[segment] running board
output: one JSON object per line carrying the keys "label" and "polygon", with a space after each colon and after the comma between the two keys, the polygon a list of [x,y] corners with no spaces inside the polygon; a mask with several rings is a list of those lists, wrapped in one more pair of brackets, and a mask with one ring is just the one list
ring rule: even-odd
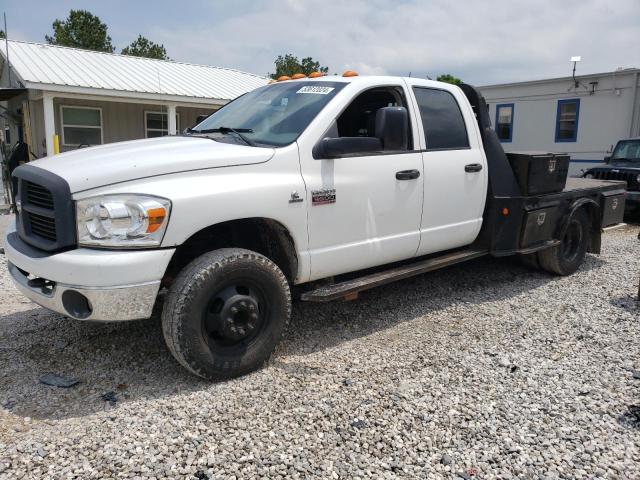
{"label": "running board", "polygon": [[487,250],[458,250],[440,256],[393,268],[342,282],[320,287],[302,294],[300,300],[314,302],[326,302],[338,299],[352,300],[356,299],[359,292],[373,288],[399,280],[442,268],[489,254]]}

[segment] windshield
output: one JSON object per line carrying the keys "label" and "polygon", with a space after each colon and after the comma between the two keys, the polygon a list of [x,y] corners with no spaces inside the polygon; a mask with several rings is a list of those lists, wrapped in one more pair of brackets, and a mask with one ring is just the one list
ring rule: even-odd
{"label": "windshield", "polygon": [[640,140],[626,140],[618,142],[612,155],[611,160],[621,160],[636,161],[640,161]]}
{"label": "windshield", "polygon": [[196,133],[211,133],[215,132],[240,134],[251,144],[259,146],[285,146],[295,141],[312,120],[346,83],[338,82],[303,82],[297,81],[272,84],[259,88],[240,97],[221,108],[192,129]]}

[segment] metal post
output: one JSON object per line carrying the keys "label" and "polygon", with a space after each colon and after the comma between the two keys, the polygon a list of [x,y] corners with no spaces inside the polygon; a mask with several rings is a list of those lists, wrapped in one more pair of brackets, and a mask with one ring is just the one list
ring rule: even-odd
{"label": "metal post", "polygon": [[54,155],[55,116],[53,100],[54,97],[49,93],[43,93],[44,121],[46,145],[47,156],[51,156]]}
{"label": "metal post", "polygon": [[177,131],[176,118],[176,106],[172,104],[168,105],[168,135],[176,135]]}

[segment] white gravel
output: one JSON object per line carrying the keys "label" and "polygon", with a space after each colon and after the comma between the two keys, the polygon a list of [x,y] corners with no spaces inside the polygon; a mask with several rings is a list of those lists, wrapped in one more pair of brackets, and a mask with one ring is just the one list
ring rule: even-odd
{"label": "white gravel", "polygon": [[[603,238],[603,256],[589,256],[583,268],[572,277],[559,278],[531,271],[510,260],[483,259],[373,290],[351,303],[295,304],[293,321],[277,353],[266,369],[240,379],[215,385],[198,380],[179,367],[165,348],[157,320],[117,324],[84,324],[51,314],[22,298],[8,281],[4,257],[0,259],[0,479],[39,478],[396,478],[640,478],[640,379],[634,379],[634,370],[640,371],[640,304],[635,300],[640,276],[638,226],[609,231]],[[39,384],[38,378],[47,372],[77,377],[82,383],[66,390]],[[114,391],[116,402],[101,398]]]}

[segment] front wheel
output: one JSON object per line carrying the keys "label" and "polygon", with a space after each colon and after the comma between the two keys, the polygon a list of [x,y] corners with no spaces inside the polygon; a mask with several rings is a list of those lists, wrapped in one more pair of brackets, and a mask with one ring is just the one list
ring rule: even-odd
{"label": "front wheel", "polygon": [[552,273],[565,276],[574,273],[584,261],[589,241],[589,233],[590,221],[586,211],[583,208],[574,213],[570,220],[564,235],[559,245],[538,252],[538,259],[541,267],[545,270]]}
{"label": "front wheel", "polygon": [[269,259],[255,252],[237,248],[225,248],[202,255],[185,267],[170,288],[162,315],[163,334],[169,349],[178,362],[194,374],[210,380],[221,380],[239,376],[259,368],[272,354],[290,317],[291,311],[291,298],[288,283],[282,271]]}

